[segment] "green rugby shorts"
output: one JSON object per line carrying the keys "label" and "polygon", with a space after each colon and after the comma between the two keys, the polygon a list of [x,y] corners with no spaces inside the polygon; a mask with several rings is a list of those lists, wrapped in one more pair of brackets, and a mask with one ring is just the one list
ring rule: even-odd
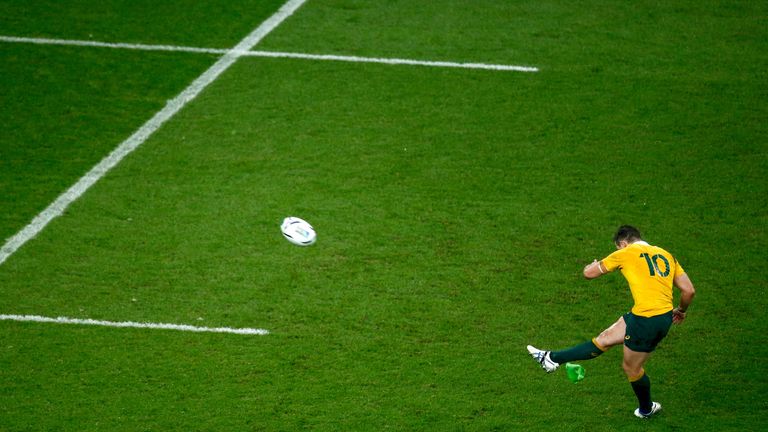
{"label": "green rugby shorts", "polygon": [[650,353],[654,351],[659,342],[666,336],[672,324],[672,311],[651,317],[644,317],[636,315],[630,312],[623,316],[626,326],[624,345],[633,351]]}

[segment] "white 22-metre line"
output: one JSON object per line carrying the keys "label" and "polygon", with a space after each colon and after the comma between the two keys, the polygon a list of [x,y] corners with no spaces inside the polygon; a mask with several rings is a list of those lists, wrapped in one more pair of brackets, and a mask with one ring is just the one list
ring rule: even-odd
{"label": "white 22-metre line", "polygon": [[69,205],[81,196],[119,162],[143,143],[167,121],[177,113],[245,53],[251,49],[308,0],[289,0],[275,13],[233,48],[225,53],[220,59],[177,96],[166,103],[165,107],[157,113],[132,135],[124,141],[106,157],[32,220],[29,224],[5,243],[0,250],[0,265],[23,245],[38,234],[55,218],[61,215]]}
{"label": "white 22-metre line", "polygon": [[[303,59],[312,60],[386,64],[395,65],[406,65],[457,68],[494,70],[499,71],[538,72],[539,68],[527,66],[441,61],[432,61],[392,58],[377,58],[354,56],[295,53],[285,52],[258,51],[241,52],[242,56]],[[86,40],[73,40],[42,38],[35,38],[8,36],[0,35],[0,42],[13,43],[24,43],[44,45],[53,45],[76,46],[153,51],[161,51],[218,54],[225,54],[229,50],[210,48],[122,43],[114,43]]]}
{"label": "white 22-metre line", "polygon": [[264,329],[248,328],[239,328],[221,327],[215,328],[176,324],[156,323],[118,322],[88,319],[79,319],[64,317],[53,318],[33,315],[14,315],[0,314],[0,321],[17,321],[47,323],[65,324],[88,325],[122,328],[133,328],[156,329],[196,332],[225,333],[244,335],[269,335],[268,331]]}

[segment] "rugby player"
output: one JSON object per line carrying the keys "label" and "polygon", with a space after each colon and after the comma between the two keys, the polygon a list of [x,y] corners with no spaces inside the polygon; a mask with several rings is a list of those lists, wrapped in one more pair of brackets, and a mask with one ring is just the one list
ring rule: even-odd
{"label": "rugby player", "polygon": [[[618,318],[616,322],[590,341],[560,351],[544,351],[529,345],[526,349],[547,373],[554,372],[561,364],[572,361],[594,359],[614,346],[623,344],[623,359],[622,366],[640,405],[634,412],[637,417],[648,418],[659,412],[662,408],[660,403],[651,400],[651,381],[644,369],[644,365],[661,340],[666,336],[672,324],[678,324],[685,320],[687,311],[695,295],[695,288],[679,262],[666,250],[643,241],[639,229],[625,224],[619,228],[613,239],[617,250],[600,261],[596,260],[584,267],[583,274],[586,279],[594,279],[619,269],[628,282],[634,303],[631,311]],[[680,301],[677,307],[673,307],[673,287],[680,289]]]}

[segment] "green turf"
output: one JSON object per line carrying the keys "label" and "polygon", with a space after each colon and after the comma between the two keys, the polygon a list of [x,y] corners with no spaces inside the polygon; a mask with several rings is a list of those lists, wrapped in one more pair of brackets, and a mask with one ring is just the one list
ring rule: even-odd
{"label": "green turf", "polygon": [[[0,323],[0,430],[526,430],[763,430],[767,384],[759,366],[768,355],[764,341],[766,212],[765,7],[753,3],[660,5],[544,2],[525,7],[498,2],[363,3],[310,1],[258,49],[536,65],[543,72],[531,74],[273,59],[241,59],[198,98],[0,268],[0,312],[268,329],[270,336],[253,337],[13,323]],[[673,331],[646,367],[665,412],[647,423],[632,417],[635,401],[621,370],[618,350],[586,364],[586,380],[573,386],[563,372],[547,377],[524,352],[527,342],[557,348],[593,337],[631,305],[628,291],[619,274],[590,283],[579,278],[582,265],[611,252],[611,233],[621,223],[638,224],[651,242],[671,250],[681,261],[700,291],[687,322]],[[318,229],[318,243],[310,248],[293,247],[282,239],[277,226],[287,214],[305,217]],[[122,97],[150,86],[154,99],[164,97],[211,58],[183,57],[189,64],[173,78],[138,81]],[[22,171],[11,164],[9,184],[21,191],[25,176],[48,175],[65,184],[78,178],[55,156],[55,164]],[[106,51],[104,69],[133,60],[150,70],[177,56]],[[39,203],[25,197],[0,227],[14,233]],[[153,101],[126,110],[123,130],[138,128]],[[65,81],[51,81],[51,100],[80,88]],[[90,133],[121,135],[105,118]],[[13,57],[18,71],[34,56],[22,51]],[[14,117],[16,128],[31,128],[37,118]],[[60,48],[45,47],[38,52],[56,56]]]}
{"label": "green turf", "polygon": [[208,56],[191,56],[174,53],[155,53],[120,51],[105,53],[103,49],[2,44],[0,48],[0,84],[3,100],[0,111],[4,126],[0,156],[0,222],[0,238],[6,239],[29,222],[32,218],[133,132],[214,61]]}
{"label": "green turf", "polygon": [[279,0],[208,0],[204,2],[188,0],[73,0],[64,2],[52,0],[37,0],[25,2],[13,0],[1,0],[0,5],[0,34],[7,36],[87,40],[103,42],[176,45],[209,48],[230,48],[268,17],[283,3]]}

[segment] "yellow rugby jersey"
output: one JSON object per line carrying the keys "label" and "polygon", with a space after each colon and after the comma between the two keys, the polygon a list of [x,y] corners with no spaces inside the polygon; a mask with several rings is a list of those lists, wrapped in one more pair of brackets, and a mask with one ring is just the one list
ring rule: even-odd
{"label": "yellow rugby jersey", "polygon": [[684,270],[671,254],[663,249],[649,244],[643,241],[639,241],[629,245],[625,248],[614,252],[602,260],[603,267],[609,272],[619,268],[629,284],[634,303],[632,313],[639,316],[650,317],[668,312],[673,309],[673,280],[675,276],[684,274]]}

